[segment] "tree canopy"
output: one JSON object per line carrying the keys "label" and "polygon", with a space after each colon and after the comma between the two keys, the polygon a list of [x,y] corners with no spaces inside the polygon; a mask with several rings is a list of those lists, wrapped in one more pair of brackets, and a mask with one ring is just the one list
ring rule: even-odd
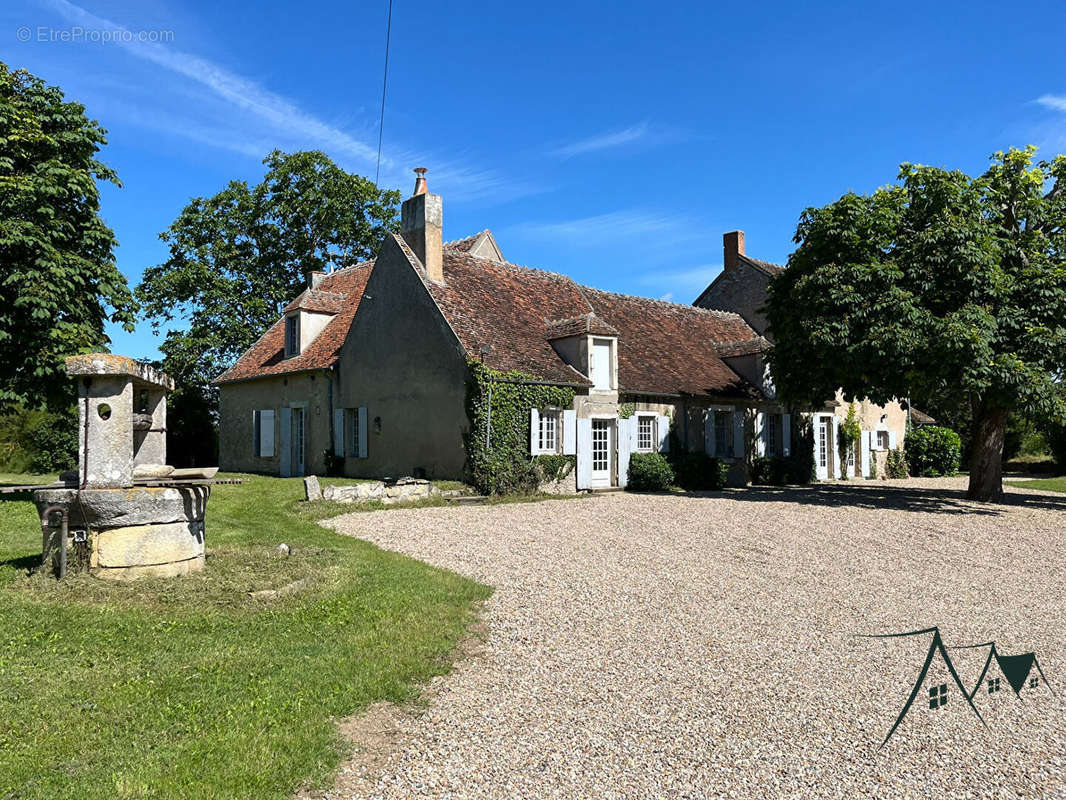
{"label": "tree canopy", "polygon": [[117,322],[132,332],[136,307],[125,278],[117,268],[114,256],[115,236],[100,217],[97,180],[119,184],[116,174],[95,157],[106,141],[104,128],[86,116],[83,105],[65,100],[62,92],[23,70],[12,70],[0,62],[0,265],[0,411],[16,406],[66,405],[71,397],[71,385],[63,370],[64,356],[106,348],[105,322]]}
{"label": "tree canopy", "polygon": [[[400,192],[380,190],[372,181],[339,168],[325,153],[313,151],[288,154],[275,150],[263,160],[268,172],[256,186],[234,180],[214,196],[193,198],[160,238],[170,247],[167,262],[147,268],[136,295],[155,331],[170,328],[160,349],[164,357],[161,365],[181,387],[172,399],[172,421],[207,432],[218,401],[208,383],[238,359],[280,315],[282,308],[306,287],[311,273],[373,257],[387,232],[397,229]],[[206,437],[194,437],[200,442],[211,441]],[[185,460],[203,460],[207,454]],[[191,418],[182,418],[186,407]]]}
{"label": "tree canopy", "polygon": [[1066,155],[1035,163],[1036,147],[994,154],[989,170],[977,177],[941,168],[903,163],[897,183],[867,195],[850,193],[822,208],[809,208],[801,215],[788,268],[772,280],[766,312],[776,342],[770,355],[776,387],[785,399],[820,404],[841,388],[846,396],[867,396],[881,404],[895,398],[970,406],[974,420],[969,497],[991,500],[1002,493],[1000,460],[1007,415],[1012,408],[1036,418],[1063,419],[1066,413],[1059,382],[1066,353]]}

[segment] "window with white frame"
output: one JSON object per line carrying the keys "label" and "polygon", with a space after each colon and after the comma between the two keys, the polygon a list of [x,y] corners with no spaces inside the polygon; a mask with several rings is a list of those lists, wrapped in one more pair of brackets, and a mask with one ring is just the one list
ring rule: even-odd
{"label": "window with white frame", "polygon": [[286,356],[293,356],[300,353],[299,331],[299,318],[298,314],[294,314],[286,318]]}
{"label": "window with white frame", "polygon": [[766,414],[765,421],[766,430],[765,434],[766,444],[766,450],[765,455],[769,457],[775,457],[781,454],[780,439],[780,414]]}
{"label": "window with white frame", "polygon": [[559,411],[543,410],[540,414],[538,440],[540,453],[554,453],[559,451]]}
{"label": "window with white frame", "polygon": [[877,449],[882,450],[888,450],[890,447],[890,439],[889,432],[885,430],[876,431],[877,439]]}
{"label": "window with white frame", "polygon": [[654,449],[655,435],[655,418],[651,416],[639,416],[637,420],[637,452],[652,452]]}
{"label": "window with white frame", "polygon": [[727,410],[715,410],[714,415],[715,457],[726,458],[733,457],[732,412]]}

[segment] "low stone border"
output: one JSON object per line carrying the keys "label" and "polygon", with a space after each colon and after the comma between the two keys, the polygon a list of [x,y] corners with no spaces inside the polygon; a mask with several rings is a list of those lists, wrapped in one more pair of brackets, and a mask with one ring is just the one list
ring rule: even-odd
{"label": "low stone border", "polygon": [[324,500],[342,503],[357,503],[375,500],[387,505],[420,500],[442,495],[441,491],[428,480],[405,477],[394,482],[368,481],[350,485],[321,487],[316,475],[304,478],[305,492],[305,499],[309,501]]}

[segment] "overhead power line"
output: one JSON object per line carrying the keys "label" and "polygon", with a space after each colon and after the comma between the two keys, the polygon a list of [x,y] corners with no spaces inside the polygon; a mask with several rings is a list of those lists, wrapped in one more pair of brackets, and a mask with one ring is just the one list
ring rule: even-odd
{"label": "overhead power line", "polygon": [[389,0],[386,37],[385,58],[384,66],[383,83],[379,124],[379,138],[377,158],[377,164],[375,176],[375,184],[379,183],[381,159],[383,135],[383,130],[386,96],[389,58],[389,49],[391,37],[391,23],[393,4],[393,0]]}

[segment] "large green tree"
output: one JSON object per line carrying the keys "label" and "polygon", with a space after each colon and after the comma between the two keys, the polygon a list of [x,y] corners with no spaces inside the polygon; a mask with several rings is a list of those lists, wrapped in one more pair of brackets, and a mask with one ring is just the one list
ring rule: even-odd
{"label": "large green tree", "polygon": [[[164,356],[161,365],[182,387],[173,399],[171,418],[174,430],[201,431],[205,435],[182,437],[209,447],[213,439],[207,436],[217,410],[217,397],[209,382],[232,364],[277,319],[282,308],[305,288],[311,273],[373,257],[386,233],[397,228],[400,192],[380,190],[372,181],[342,169],[321,151],[286,153],[274,151],[263,161],[268,170],[259,185],[234,180],[214,196],[193,198],[160,238],[170,247],[167,262],[147,268],[137,292],[143,315],[156,330],[169,329],[160,349]],[[189,453],[174,439],[175,461],[203,461],[212,457],[205,447]]]}
{"label": "large green tree", "polygon": [[71,383],[62,371],[64,356],[106,348],[110,343],[103,329],[107,321],[119,323],[132,331],[136,308],[124,276],[117,269],[114,256],[115,236],[100,217],[97,180],[119,184],[115,173],[95,157],[106,141],[104,129],[86,116],[83,105],[65,100],[62,92],[23,70],[13,70],[0,62],[0,410],[47,405],[60,409],[71,401]]}
{"label": "large green tree", "polygon": [[766,310],[776,343],[770,356],[777,388],[785,398],[819,404],[842,387],[846,396],[868,396],[876,402],[908,397],[940,405],[969,405],[973,420],[968,497],[990,500],[1002,495],[1001,457],[1008,413],[1013,409],[1035,418],[1062,419],[1066,411],[1058,384],[1066,354],[1066,155],[1035,163],[1035,147],[994,154],[990,168],[978,178],[936,167],[902,164],[898,183],[867,195],[850,193],[824,208],[808,208],[802,215],[795,238],[799,246],[789,259],[788,268],[772,281]]}

